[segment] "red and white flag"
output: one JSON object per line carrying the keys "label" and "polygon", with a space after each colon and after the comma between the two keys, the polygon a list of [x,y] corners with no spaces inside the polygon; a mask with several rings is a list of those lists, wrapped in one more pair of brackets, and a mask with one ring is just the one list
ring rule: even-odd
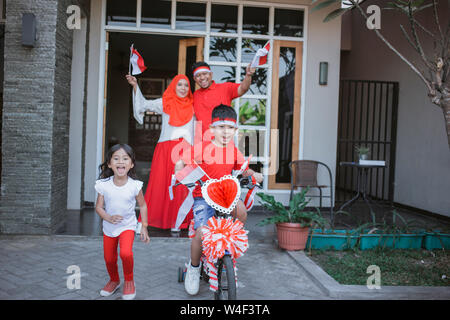
{"label": "red and white flag", "polygon": [[132,71],[131,73],[132,75],[136,75],[140,74],[146,70],[147,68],[144,63],[144,60],[140,54],[135,50],[133,44],[130,49],[131,50],[130,59],[130,70],[132,67]]}
{"label": "red and white flag", "polygon": [[[205,174],[201,167],[196,164],[192,164],[190,165],[186,165],[182,170],[178,171],[172,179],[172,185],[177,180],[183,184],[187,184],[194,183],[203,177]],[[195,186],[188,187],[189,192],[187,196],[179,208],[175,225],[175,229],[179,229],[182,223],[194,204],[193,193]],[[173,196],[170,189],[172,186],[168,188],[171,201]]]}
{"label": "red and white flag", "polygon": [[194,183],[202,178],[205,174],[201,167],[196,164],[192,164],[186,166],[181,170],[177,172],[175,176],[176,180],[177,180],[183,184],[187,184]]}
{"label": "red and white flag", "polygon": [[264,46],[263,48],[258,49],[252,61],[251,66],[253,68],[263,65],[267,63],[268,54],[270,50],[270,41],[268,41]]}

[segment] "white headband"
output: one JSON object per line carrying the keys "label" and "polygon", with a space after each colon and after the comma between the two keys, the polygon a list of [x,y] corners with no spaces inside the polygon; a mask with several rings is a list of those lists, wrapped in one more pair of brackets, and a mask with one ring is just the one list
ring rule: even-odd
{"label": "white headband", "polygon": [[201,72],[211,72],[211,70],[206,66],[203,66],[196,68],[193,73],[194,78],[196,75],[197,74]]}

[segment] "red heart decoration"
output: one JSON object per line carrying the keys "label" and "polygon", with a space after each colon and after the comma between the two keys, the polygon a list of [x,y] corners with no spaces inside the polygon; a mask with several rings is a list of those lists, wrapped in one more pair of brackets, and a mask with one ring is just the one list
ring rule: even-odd
{"label": "red heart decoration", "polygon": [[209,199],[217,205],[225,209],[229,209],[233,204],[238,196],[239,189],[237,184],[235,180],[231,178],[223,177],[221,180],[212,181],[207,185],[206,190]]}

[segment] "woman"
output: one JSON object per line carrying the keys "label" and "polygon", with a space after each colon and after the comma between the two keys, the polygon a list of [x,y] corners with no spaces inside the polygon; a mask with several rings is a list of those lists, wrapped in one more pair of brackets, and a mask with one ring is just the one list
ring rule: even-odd
{"label": "woman", "polygon": [[[153,100],[146,100],[140,90],[135,77],[129,74],[125,76],[129,84],[133,86],[133,106],[134,116],[137,122],[142,124],[145,111],[151,111],[162,115],[162,127],[160,136],[156,147],[153,156],[148,185],[145,194],[145,199],[148,210],[148,222],[149,226],[165,229],[170,228],[174,231],[180,231],[175,226],[179,208],[188,194],[187,188],[181,185],[173,189],[173,201],[169,197],[169,188],[176,161],[176,150],[173,157],[172,152],[175,147],[181,152],[180,146],[186,144],[193,145],[194,121],[193,98],[188,78],[184,75],[175,76],[161,98]],[[179,228],[188,228],[192,215],[191,211]]]}

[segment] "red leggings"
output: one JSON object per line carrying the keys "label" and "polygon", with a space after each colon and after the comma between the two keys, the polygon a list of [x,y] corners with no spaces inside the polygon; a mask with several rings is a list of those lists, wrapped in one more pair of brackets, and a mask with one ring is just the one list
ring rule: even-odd
{"label": "red leggings", "polygon": [[103,238],[104,256],[106,267],[110,277],[111,281],[118,282],[120,281],[119,277],[117,261],[118,256],[117,251],[118,245],[120,245],[120,257],[122,261],[124,276],[125,281],[133,281],[133,264],[134,264],[132,248],[135,236],[135,232],[131,230],[126,230],[117,237],[109,237],[104,234]]}

